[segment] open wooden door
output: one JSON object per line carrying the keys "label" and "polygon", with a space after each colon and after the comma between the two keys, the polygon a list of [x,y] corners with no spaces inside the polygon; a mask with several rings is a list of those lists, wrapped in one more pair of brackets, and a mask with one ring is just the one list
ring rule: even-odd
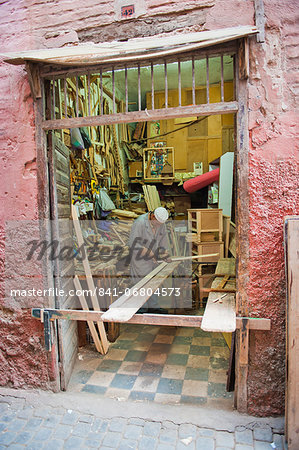
{"label": "open wooden door", "polygon": [[[56,242],[57,248],[56,254],[61,256],[53,261],[54,283],[56,288],[65,292],[61,295],[55,297],[55,307],[59,309],[71,309],[76,298],[69,296],[69,292],[73,288],[74,264],[72,256],[73,242],[73,235],[71,215],[70,167],[69,162],[69,149],[51,132],[48,136],[50,196],[52,239]],[[68,384],[76,357],[78,346],[78,340],[77,325],[76,321],[66,320],[57,320],[58,343],[60,374],[60,385],[62,390],[65,390]],[[69,251],[60,252],[67,248]]]}

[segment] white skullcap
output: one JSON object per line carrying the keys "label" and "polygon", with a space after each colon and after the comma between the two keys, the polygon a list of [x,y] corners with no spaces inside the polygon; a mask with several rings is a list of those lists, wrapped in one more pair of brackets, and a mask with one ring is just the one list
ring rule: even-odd
{"label": "white skullcap", "polygon": [[168,219],[169,215],[167,210],[163,207],[159,207],[154,210],[154,215],[157,221],[161,223],[165,223]]}

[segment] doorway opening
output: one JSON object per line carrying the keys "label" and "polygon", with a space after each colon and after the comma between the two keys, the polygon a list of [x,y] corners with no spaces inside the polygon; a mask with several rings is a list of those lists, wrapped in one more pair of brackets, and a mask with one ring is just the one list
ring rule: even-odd
{"label": "doorway opening", "polygon": [[[206,330],[188,325],[181,317],[203,316],[208,323],[214,320],[206,305],[223,304],[229,298],[230,307],[234,303],[236,290],[235,256],[234,158],[235,150],[235,83],[233,54],[223,54],[133,67],[105,69],[82,75],[55,77],[46,80],[46,116],[54,130],[49,133],[50,174],[52,198],[52,220],[68,219],[74,209],[79,224],[91,274],[87,273],[79,258],[75,258],[71,276],[76,278],[83,289],[89,287],[87,281],[91,275],[96,286],[100,310],[106,311],[113,302],[119,300],[121,290],[133,287],[128,271],[129,237],[134,221],[158,207],[167,209],[171,224],[167,231],[169,257],[189,260],[188,273],[189,287],[181,292],[182,304],[169,299],[167,304],[160,305],[155,324],[146,322],[125,323],[115,320],[106,324],[106,332],[111,345],[104,356],[97,353],[93,332],[85,322],[62,321],[58,329],[63,388],[71,389],[127,399],[177,403],[211,404],[219,402],[232,408],[234,349],[233,333],[225,334],[208,325]],[[82,298],[65,296],[59,300],[61,309],[82,308]],[[214,176],[201,188],[188,187],[188,182],[208,174]],[[67,238],[74,237],[74,252],[79,255],[80,240],[71,223]],[[173,326],[162,324],[169,316],[177,316],[178,320]],[[162,282],[184,277],[175,275],[177,267]],[[86,293],[87,307],[95,309],[90,294]],[[77,127],[63,128],[68,120],[76,120]],[[209,105],[205,113],[196,111],[196,106]],[[96,118],[98,125],[91,125],[87,116]],[[129,122],[125,114],[134,114],[134,122]],[[56,279],[61,279],[62,267],[58,267]],[[224,102],[232,108],[225,112]],[[170,289],[160,282],[158,288]],[[214,107],[220,104],[219,115]],[[153,109],[156,114],[147,117]],[[53,126],[58,119],[60,126]]]}

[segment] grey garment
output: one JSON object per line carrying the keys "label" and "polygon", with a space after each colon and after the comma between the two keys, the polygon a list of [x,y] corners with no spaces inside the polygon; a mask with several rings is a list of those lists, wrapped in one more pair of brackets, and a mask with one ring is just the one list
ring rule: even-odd
{"label": "grey garment", "polygon": [[161,225],[154,234],[150,223],[149,212],[138,217],[134,222],[131,230],[129,242],[130,256],[130,273],[134,284],[154,269],[158,265],[152,259],[146,256],[144,257],[140,257],[140,252],[144,247],[151,250],[155,255],[158,252],[162,253],[163,250],[168,250],[167,231],[165,225]]}

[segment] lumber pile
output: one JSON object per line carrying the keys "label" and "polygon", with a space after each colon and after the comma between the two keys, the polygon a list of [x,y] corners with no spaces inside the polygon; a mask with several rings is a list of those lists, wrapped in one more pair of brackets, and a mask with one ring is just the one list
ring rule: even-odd
{"label": "lumber pile", "polygon": [[125,219],[127,220],[122,219],[124,220],[119,220],[116,225],[116,228],[118,232],[121,236],[123,240],[127,243],[129,240],[129,239],[131,228],[133,224],[133,220],[131,219]]}

